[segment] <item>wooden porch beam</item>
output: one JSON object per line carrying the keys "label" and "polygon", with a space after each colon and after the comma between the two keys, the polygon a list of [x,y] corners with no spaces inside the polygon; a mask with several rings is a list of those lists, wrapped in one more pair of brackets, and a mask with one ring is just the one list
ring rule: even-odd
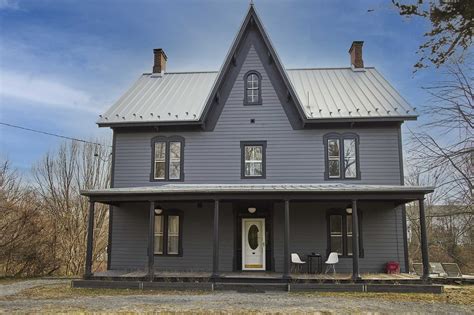
{"label": "wooden porch beam", "polygon": [[353,266],[352,281],[360,281],[361,279],[359,268],[359,230],[358,217],[357,200],[353,200],[352,203],[352,254]]}
{"label": "wooden porch beam", "polygon": [[149,281],[153,281],[154,277],[154,239],[155,217],[155,203],[154,201],[150,201],[149,208],[149,220],[148,241],[148,277]]}
{"label": "wooden porch beam", "polygon": [[429,280],[429,262],[428,243],[428,239],[426,227],[426,221],[424,203],[424,198],[422,198],[418,200],[419,205],[420,227],[421,248],[422,256],[423,271],[422,280],[427,281]]}
{"label": "wooden porch beam", "polygon": [[285,200],[284,217],[284,261],[283,268],[284,266],[283,278],[285,279],[289,279],[291,278],[290,271],[290,249],[289,245],[290,225],[290,202],[289,200]]}
{"label": "wooden porch beam", "polygon": [[95,202],[91,201],[89,203],[88,225],[87,236],[87,247],[86,252],[85,271],[84,278],[89,280],[92,276],[92,271],[93,249],[93,242],[94,224]]}
{"label": "wooden porch beam", "polygon": [[219,276],[219,218],[220,204],[219,200],[215,200],[214,203],[214,216],[213,237],[213,268],[212,275],[211,277],[215,279],[220,277]]}

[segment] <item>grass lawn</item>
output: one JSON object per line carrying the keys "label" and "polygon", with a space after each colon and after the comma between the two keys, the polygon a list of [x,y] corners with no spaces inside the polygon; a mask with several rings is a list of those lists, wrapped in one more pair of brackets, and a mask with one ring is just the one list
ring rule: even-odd
{"label": "grass lawn", "polygon": [[107,289],[99,288],[95,289],[87,288],[73,288],[68,284],[55,284],[51,285],[45,285],[32,288],[26,289],[17,294],[10,296],[4,298],[10,300],[26,298],[29,299],[62,299],[80,297],[116,296],[141,295],[166,295],[182,294],[185,295],[198,295],[211,294],[211,292],[203,291],[183,291],[161,290],[149,290],[127,289]]}

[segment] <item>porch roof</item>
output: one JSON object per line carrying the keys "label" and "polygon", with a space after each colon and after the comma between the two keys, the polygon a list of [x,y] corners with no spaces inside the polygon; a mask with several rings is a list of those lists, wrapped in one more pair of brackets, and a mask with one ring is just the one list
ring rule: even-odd
{"label": "porch roof", "polygon": [[120,201],[160,200],[225,199],[263,198],[282,199],[343,199],[402,200],[407,202],[419,199],[434,191],[434,187],[424,186],[378,185],[363,185],[334,183],[335,184],[168,184],[157,186],[113,188],[90,190],[82,190],[81,194],[88,197],[93,201],[103,202]]}

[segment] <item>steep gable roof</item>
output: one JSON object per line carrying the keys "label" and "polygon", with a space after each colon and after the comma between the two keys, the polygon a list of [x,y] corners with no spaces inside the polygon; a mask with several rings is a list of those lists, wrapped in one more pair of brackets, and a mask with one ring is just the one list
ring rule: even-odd
{"label": "steep gable roof", "polygon": [[143,74],[138,80],[97,122],[99,126],[155,125],[194,124],[199,125],[204,123],[213,105],[219,97],[219,91],[230,68],[235,63],[236,53],[248,27],[253,26],[260,34],[268,53],[269,60],[273,63],[284,84],[288,97],[295,106],[295,110],[303,123],[319,122],[389,120],[400,120],[416,119],[417,115],[415,111],[387,81],[373,68],[367,67],[362,71],[355,71],[351,68],[330,68],[285,70],[267,34],[253,5],[250,5],[248,11],[220,69],[218,72],[197,72],[150,74]]}

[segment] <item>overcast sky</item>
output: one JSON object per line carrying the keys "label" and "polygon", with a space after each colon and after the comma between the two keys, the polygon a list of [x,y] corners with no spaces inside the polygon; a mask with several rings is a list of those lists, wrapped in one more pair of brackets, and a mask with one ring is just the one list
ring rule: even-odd
{"label": "overcast sky", "polygon": [[[0,0],[0,122],[9,123],[79,138],[103,137],[110,138],[112,133],[106,128],[98,128],[94,121],[144,72],[150,72],[152,67],[152,48],[165,48],[168,59],[167,71],[218,70],[248,8],[249,0],[187,0],[162,1],[158,0]],[[375,66],[401,93],[414,107],[421,108],[428,100],[421,88],[434,80],[434,71],[428,69],[413,75],[413,64],[419,59],[415,53],[423,39],[422,34],[428,30],[428,25],[418,20],[408,20],[399,16],[392,6],[390,0],[366,1],[342,1],[254,0],[256,8],[282,61],[287,68],[349,66],[348,48],[353,40],[364,40],[364,61],[367,66]],[[54,150],[62,140],[55,138],[0,126],[0,157],[8,157],[19,170],[27,170],[49,150]],[[417,122],[407,122],[406,126],[416,129]]]}

